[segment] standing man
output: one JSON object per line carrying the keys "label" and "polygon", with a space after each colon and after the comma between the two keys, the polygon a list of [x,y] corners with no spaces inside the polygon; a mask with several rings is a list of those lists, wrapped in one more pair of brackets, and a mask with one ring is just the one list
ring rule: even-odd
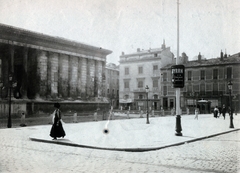
{"label": "standing man", "polygon": [[226,108],[224,104],[222,110],[223,111],[221,111],[224,118],[225,121]]}

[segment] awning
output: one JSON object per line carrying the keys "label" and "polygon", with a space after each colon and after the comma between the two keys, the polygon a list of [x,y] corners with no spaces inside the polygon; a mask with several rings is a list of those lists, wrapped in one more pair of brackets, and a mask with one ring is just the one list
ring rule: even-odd
{"label": "awning", "polygon": [[204,100],[200,100],[196,102],[201,103],[207,103],[211,101]]}
{"label": "awning", "polygon": [[134,101],[131,99],[121,99],[120,98],[119,103],[132,103]]}

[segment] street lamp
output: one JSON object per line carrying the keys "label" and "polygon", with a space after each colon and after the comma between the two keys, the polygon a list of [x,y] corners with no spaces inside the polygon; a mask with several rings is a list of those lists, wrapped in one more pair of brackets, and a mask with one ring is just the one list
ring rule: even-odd
{"label": "street lamp", "polygon": [[147,100],[147,122],[145,123],[150,124],[149,119],[148,106],[148,95],[149,89],[148,85],[146,85],[145,90],[146,90]]}
{"label": "street lamp", "polygon": [[231,81],[228,82],[229,95],[230,99],[229,97],[230,107],[230,127],[228,128],[234,128],[233,121],[233,117],[232,104],[232,100],[231,95],[233,83],[232,85]]}
{"label": "street lamp", "polygon": [[11,114],[11,90],[13,78],[13,76],[10,72],[9,76],[8,80],[9,78],[9,111],[8,122],[7,127],[10,128],[12,127]]}

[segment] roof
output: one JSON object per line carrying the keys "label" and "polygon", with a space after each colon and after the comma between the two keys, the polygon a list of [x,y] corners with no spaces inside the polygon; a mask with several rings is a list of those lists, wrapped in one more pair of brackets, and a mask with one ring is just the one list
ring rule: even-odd
{"label": "roof", "polygon": [[64,38],[51,36],[40,33],[34,32],[27,30],[7,25],[1,24],[0,25],[0,42],[11,44],[17,44],[23,45],[27,47],[31,45],[37,46],[40,48],[45,48],[43,47],[54,49],[71,52],[75,52],[81,54],[85,54],[93,56],[96,55],[100,55],[105,56],[111,53],[112,53],[112,51],[98,47],[78,42],[70,40]]}
{"label": "roof", "polygon": [[[223,60],[220,60],[222,59],[218,57],[218,58],[207,59],[203,59],[199,61],[197,60],[192,61],[188,61],[188,62],[182,64],[186,67],[185,68],[199,67],[214,66],[218,65],[219,66],[229,64],[240,64],[240,52],[238,53],[237,53],[233,55],[226,57],[228,58],[223,58]],[[170,67],[174,64],[170,64],[166,66],[160,69],[165,69],[172,68]]]}

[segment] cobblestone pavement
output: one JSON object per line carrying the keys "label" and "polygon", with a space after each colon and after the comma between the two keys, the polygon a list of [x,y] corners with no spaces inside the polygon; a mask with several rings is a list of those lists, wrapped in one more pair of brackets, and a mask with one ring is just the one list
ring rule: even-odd
{"label": "cobblestone pavement", "polygon": [[70,172],[93,173],[97,173],[101,172],[108,173],[156,173],[160,172],[175,173],[216,172],[220,172],[235,173],[240,172],[240,131],[237,131],[195,142],[178,146],[147,152],[127,152],[100,150],[74,147],[38,142],[30,141],[28,137],[37,130],[33,127],[5,129],[0,129],[0,134],[1,140],[0,145],[1,149],[0,156],[0,173],[6,173],[10,172],[19,173],[36,173],[49,172],[66,173]]}

